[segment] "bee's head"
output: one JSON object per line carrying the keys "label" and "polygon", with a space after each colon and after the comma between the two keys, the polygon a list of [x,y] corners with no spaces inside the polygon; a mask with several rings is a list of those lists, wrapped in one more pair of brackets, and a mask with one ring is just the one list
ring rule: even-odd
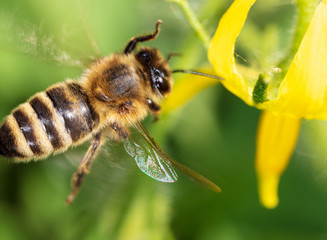
{"label": "bee's head", "polygon": [[171,70],[167,62],[157,49],[141,48],[135,55],[137,60],[143,67],[143,71],[147,74],[153,93],[157,95],[166,96],[171,90],[173,82],[171,74]]}

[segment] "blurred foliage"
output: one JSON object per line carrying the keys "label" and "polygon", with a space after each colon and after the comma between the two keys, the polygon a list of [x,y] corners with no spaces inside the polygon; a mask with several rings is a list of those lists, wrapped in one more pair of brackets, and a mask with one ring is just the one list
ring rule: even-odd
{"label": "blurred foliage", "polygon": [[[323,145],[327,138],[327,124],[319,121],[304,122],[298,145],[287,170],[283,177],[280,192],[281,202],[278,208],[272,211],[260,207],[257,197],[254,167],[255,134],[259,111],[248,106],[220,86],[215,86],[202,92],[185,106],[154,124],[151,118],[146,119],[145,125],[169,155],[213,180],[224,190],[220,195],[202,188],[180,173],[178,183],[166,184],[155,181],[141,172],[119,143],[108,142],[94,165],[74,203],[68,207],[63,203],[70,190],[70,179],[88,146],[85,144],[43,161],[20,164],[13,164],[2,158],[0,164],[0,239],[219,239],[326,239],[327,193],[327,153]],[[84,60],[95,54],[88,40],[86,28],[97,42],[103,55],[121,51],[132,36],[152,31],[157,18],[164,21],[159,38],[145,45],[159,47],[165,56],[172,52],[179,52],[183,55],[172,60],[172,68],[192,69],[207,63],[205,50],[178,8],[170,2],[145,0],[133,1],[98,0],[94,1],[52,1],[28,0],[16,1],[2,0],[0,4],[0,112],[2,119],[16,106],[38,91],[66,78],[78,79],[82,72],[80,68],[64,66],[78,58]],[[238,41],[237,53],[241,56],[238,60],[257,68],[271,68],[276,61],[282,58],[292,37],[296,10],[291,1],[268,0],[256,2]],[[219,19],[232,1],[194,0],[189,3],[211,34],[216,28]],[[60,58],[64,65],[53,64],[46,61],[69,53],[72,58]],[[264,59],[258,63],[253,59]],[[87,25],[83,26],[83,17]]]}

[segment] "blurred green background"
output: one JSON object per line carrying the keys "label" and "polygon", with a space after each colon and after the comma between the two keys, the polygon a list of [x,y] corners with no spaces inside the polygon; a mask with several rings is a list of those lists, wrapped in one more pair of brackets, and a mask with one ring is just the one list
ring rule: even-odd
{"label": "blurred green background", "polygon": [[[88,143],[46,160],[24,164],[14,164],[2,158],[0,162],[0,239],[209,239],[327,239],[327,154],[325,144],[327,140],[327,124],[320,121],[303,121],[300,137],[289,166],[281,180],[279,206],[273,210],[265,209],[258,203],[254,163],[256,126],[260,112],[246,105],[222,87],[218,85],[200,93],[186,105],[154,124],[151,117],[145,120],[146,127],[169,155],[217,183],[224,190],[220,195],[204,189],[180,173],[179,180],[173,184],[166,184],[155,181],[141,172],[119,143],[108,142],[94,164],[91,173],[86,177],[81,191],[72,205],[66,206],[64,200],[70,192],[70,180],[88,146]],[[145,45],[158,47],[166,57],[171,52],[180,52],[182,56],[171,61],[172,68],[194,69],[207,63],[205,50],[189,26],[178,7],[167,1],[140,0],[136,1],[121,0],[72,1],[26,0],[17,1],[1,0],[0,6],[0,115],[3,119],[14,107],[28,99],[31,95],[67,78],[79,79],[83,71],[79,68],[64,66],[75,63],[72,59],[86,59],[95,54],[88,40],[83,19],[87,22],[87,27],[104,55],[122,51],[129,39],[133,36],[152,31],[157,18],[163,20],[160,37]],[[265,70],[271,68],[283,55],[291,38],[296,17],[296,9],[291,1],[265,0],[255,4],[238,42],[237,53],[247,60],[244,64]],[[232,1],[194,0],[190,4],[208,31],[212,36],[221,16]],[[62,65],[51,63],[51,59],[60,59]]]}

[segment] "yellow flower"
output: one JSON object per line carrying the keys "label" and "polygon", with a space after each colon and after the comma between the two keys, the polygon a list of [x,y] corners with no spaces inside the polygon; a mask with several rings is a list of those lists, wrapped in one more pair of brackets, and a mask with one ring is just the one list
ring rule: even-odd
{"label": "yellow flower", "polygon": [[227,89],[248,104],[263,110],[258,129],[257,139],[256,168],[258,179],[260,201],[266,208],[275,208],[278,203],[278,186],[280,177],[287,166],[297,140],[302,118],[327,120],[327,69],[325,65],[327,61],[327,0],[323,0],[316,8],[310,23],[298,48],[296,54],[283,78],[276,84],[274,77],[266,78],[264,74],[259,76],[257,82],[253,85],[253,79],[248,79],[241,74],[235,62],[234,54],[235,42],[243,26],[249,10],[256,0],[235,0],[231,6],[222,18],[208,49],[208,57],[217,75],[222,76],[225,80],[221,82]]}
{"label": "yellow flower", "polygon": [[[278,188],[280,177],[287,166],[297,140],[302,118],[327,120],[327,95],[325,96],[327,81],[327,71],[324,65],[327,61],[327,0],[323,0],[316,8],[316,0],[296,0],[298,8],[298,28],[295,34],[294,42],[290,52],[290,56],[276,66],[276,72],[272,71],[267,73],[258,74],[250,68],[244,71],[245,67],[238,66],[235,61],[235,41],[243,27],[249,11],[255,0],[235,0],[231,6],[221,19],[215,34],[209,45],[208,57],[217,75],[225,79],[222,83],[228,90],[240,98],[249,105],[263,110],[258,126],[256,160],[255,165],[257,171],[260,202],[267,208],[275,208],[278,204]],[[163,112],[168,112],[181,105],[202,89],[218,83],[211,79],[197,79],[200,77],[193,77],[191,82],[186,75],[182,80],[178,81],[171,95],[163,104]],[[186,0],[171,0],[180,6],[195,31],[206,47],[207,43],[205,31],[194,15]],[[256,77],[245,76],[250,72],[255,73]]]}

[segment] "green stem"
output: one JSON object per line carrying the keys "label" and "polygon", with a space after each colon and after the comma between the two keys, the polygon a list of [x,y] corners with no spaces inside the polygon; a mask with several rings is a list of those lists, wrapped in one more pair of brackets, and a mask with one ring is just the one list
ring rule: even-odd
{"label": "green stem", "polygon": [[284,59],[278,64],[278,68],[282,69],[282,74],[279,78],[280,82],[283,79],[294,57],[298,50],[300,45],[309,25],[314,12],[317,5],[317,0],[311,1],[313,0],[296,0],[298,15],[297,24],[292,44],[288,54],[286,54]]}
{"label": "green stem", "polygon": [[189,23],[195,32],[198,37],[202,42],[205,48],[208,49],[209,43],[210,43],[210,39],[208,34],[205,30],[202,25],[197,18],[194,12],[191,8],[187,0],[168,0],[176,4],[180,7]]}

